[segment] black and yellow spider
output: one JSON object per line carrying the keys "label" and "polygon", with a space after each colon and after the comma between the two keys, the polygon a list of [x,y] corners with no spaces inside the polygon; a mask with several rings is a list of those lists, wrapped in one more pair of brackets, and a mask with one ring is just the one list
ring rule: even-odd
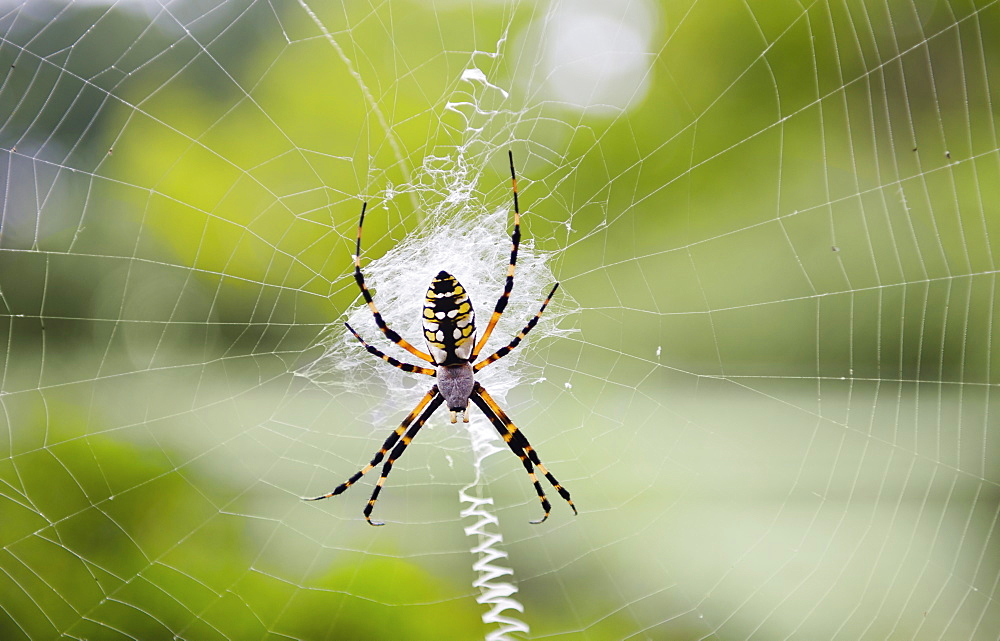
{"label": "black and yellow spider", "polygon": [[367,203],[363,204],[358,230],[354,273],[356,281],[377,325],[387,338],[417,357],[434,365],[434,370],[401,362],[367,343],[349,324],[344,324],[368,352],[404,371],[436,377],[438,381],[386,440],[369,464],[331,492],[308,500],[319,500],[339,495],[382,461],[389,454],[364,512],[365,519],[372,525],[385,525],[371,520],[371,512],[393,465],[424,424],[443,402],[447,401],[452,423],[456,423],[459,412],[468,423],[467,412],[470,400],[476,404],[522,462],[530,477],[544,510],[544,515],[536,524],[548,519],[551,507],[533,469],[537,467],[577,514],[569,493],[544,466],[529,442],[482,386],[473,378],[476,372],[511,352],[535,326],[558,287],[557,282],[538,311],[510,343],[477,363],[479,353],[486,343],[506,307],[512,289],[520,236],[520,219],[516,180],[512,152],[509,152],[514,208],[514,229],[511,236],[512,246],[504,290],[482,337],[476,342],[475,314],[468,294],[456,278],[444,271],[439,272],[428,289],[423,309],[423,331],[429,354],[420,351],[388,326],[381,316],[365,283],[360,264],[362,230]]}

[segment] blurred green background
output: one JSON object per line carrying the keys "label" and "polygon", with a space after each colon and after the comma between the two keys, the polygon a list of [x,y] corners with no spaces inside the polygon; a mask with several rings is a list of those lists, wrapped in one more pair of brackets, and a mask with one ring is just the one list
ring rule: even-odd
{"label": "blurred green background", "polygon": [[350,265],[360,200],[372,201],[364,254],[371,261],[429,225],[427,214],[462,179],[485,210],[509,206],[506,149],[518,159],[526,239],[552,256],[569,336],[525,342],[538,376],[509,394],[504,404],[581,506],[578,519],[558,503],[546,524],[531,527],[538,503],[517,459],[503,452],[485,462],[480,491],[493,497],[513,577],[532,639],[994,639],[1000,627],[997,440],[998,387],[996,245],[1000,232],[1000,162],[996,110],[1000,100],[1000,2],[774,2],[290,2],[60,3],[29,0],[0,10],[0,422],[0,638],[371,639],[481,638],[497,628],[486,623],[457,491],[476,476],[466,432],[437,417],[399,462],[376,511],[390,525],[373,530],[360,517],[370,482],[333,501],[302,503],[298,497],[328,491],[368,459],[423,389],[398,399],[374,380],[360,387],[296,375],[322,355],[324,336],[358,301]]}

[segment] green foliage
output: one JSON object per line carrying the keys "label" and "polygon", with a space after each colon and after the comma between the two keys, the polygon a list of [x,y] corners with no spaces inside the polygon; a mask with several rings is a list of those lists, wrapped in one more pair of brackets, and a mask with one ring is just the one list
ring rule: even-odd
{"label": "green foliage", "polygon": [[[0,48],[0,147],[9,152],[0,258],[5,439],[0,438],[0,638],[131,638],[462,639],[483,636],[466,541],[453,510],[446,525],[425,518],[425,539],[371,530],[343,517],[304,511],[292,492],[323,458],[325,483],[365,459],[377,437],[350,431],[371,418],[335,392],[317,393],[290,373],[311,357],[322,331],[357,299],[350,262],[361,199],[370,198],[366,253],[377,257],[421,226],[420,200],[411,194],[383,195],[411,181],[426,156],[464,141],[464,124],[443,102],[470,89],[457,78],[475,62],[512,93],[502,123],[482,135],[498,156],[487,160],[475,198],[506,207],[505,146],[519,153],[526,239],[557,254],[561,293],[580,304],[575,336],[545,350],[552,397],[575,376],[576,392],[544,404],[555,417],[547,435],[571,432],[545,449],[577,464],[575,491],[620,510],[619,481],[653,526],[599,516],[588,535],[514,530],[510,546],[539,555],[517,567],[534,632],[554,638],[624,638],[650,617],[663,623],[649,638],[705,637],[703,622],[649,614],[665,600],[690,613],[689,595],[661,597],[666,569],[626,576],[600,554],[621,547],[621,567],[667,544],[650,533],[679,492],[667,460],[675,439],[669,420],[708,437],[699,452],[744,448],[725,428],[736,424],[773,459],[801,472],[800,452],[840,451],[845,418],[830,443],[781,449],[801,433],[747,420],[740,388],[709,409],[683,410],[719,376],[781,377],[814,418],[821,379],[825,408],[863,404],[863,389],[836,387],[840,379],[972,384],[927,412],[911,444],[863,425],[873,443],[899,445],[895,460],[961,470],[988,438],[956,429],[954,461],[941,447],[963,419],[985,425],[1000,363],[989,342],[1000,306],[993,280],[1000,231],[995,120],[998,5],[927,3],[661,2],[646,98],[624,114],[584,114],[545,95],[523,39],[543,15],[526,3],[315,3],[325,34],[297,4],[254,3],[164,25],[119,4],[105,12],[73,5],[26,36],[25,19],[6,25]],[[415,552],[437,544],[460,560]],[[918,386],[894,392],[900,403],[923,392]],[[436,491],[451,486],[435,477],[422,482]],[[749,626],[727,638],[747,638],[760,630]],[[177,23],[194,30],[194,37],[177,37]],[[353,443],[330,445],[338,429]],[[614,590],[593,580],[614,575]]]}

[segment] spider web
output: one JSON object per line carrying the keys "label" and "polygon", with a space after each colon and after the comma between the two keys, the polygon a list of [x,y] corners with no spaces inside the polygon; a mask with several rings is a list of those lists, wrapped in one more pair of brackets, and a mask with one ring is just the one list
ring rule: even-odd
{"label": "spider web", "polygon": [[[0,637],[137,638],[995,639],[999,625],[996,328],[1000,166],[997,124],[1000,4],[995,1],[623,2],[183,2],[28,2],[0,3],[0,403],[5,436],[0,457]],[[576,500],[578,517],[552,492],[553,516],[540,526],[538,501],[521,465],[475,409],[467,426],[435,415],[395,466],[374,512],[388,526],[371,529],[360,516],[376,473],[335,499],[307,504],[298,497],[328,492],[364,464],[430,384],[370,357],[342,328],[346,319],[371,343],[404,360],[413,359],[381,336],[356,292],[351,261],[361,201],[368,200],[363,263],[381,310],[394,328],[416,343],[421,299],[432,274],[447,268],[469,289],[483,326],[506,276],[511,203],[506,150],[516,161],[525,224],[514,294],[487,352],[516,335],[557,279],[561,290],[527,341],[480,377]]]}

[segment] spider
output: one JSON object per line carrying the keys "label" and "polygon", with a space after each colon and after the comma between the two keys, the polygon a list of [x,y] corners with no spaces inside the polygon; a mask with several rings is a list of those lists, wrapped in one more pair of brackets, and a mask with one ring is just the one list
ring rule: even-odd
{"label": "spider", "polygon": [[516,348],[538,321],[559,285],[555,284],[538,311],[509,343],[486,358],[477,362],[478,355],[486,343],[505,309],[512,289],[520,236],[520,217],[513,154],[508,151],[514,207],[514,229],[511,236],[512,246],[505,286],[482,337],[476,341],[475,313],[466,290],[453,275],[441,270],[433,279],[427,292],[422,314],[423,331],[429,354],[416,348],[388,326],[382,317],[365,282],[360,263],[362,231],[367,202],[363,203],[358,229],[354,268],[355,279],[378,327],[388,339],[415,356],[436,366],[427,368],[399,361],[369,344],[346,322],[346,327],[369,353],[406,372],[436,377],[437,381],[391,434],[367,465],[329,493],[305,500],[320,500],[341,494],[388,456],[376,485],[364,510],[364,516],[370,525],[381,526],[385,523],[371,520],[371,513],[392,467],[424,424],[443,403],[447,401],[451,422],[455,424],[460,413],[465,423],[470,422],[467,412],[470,401],[476,405],[499,433],[513,453],[519,457],[533,484],[544,511],[543,518],[530,523],[539,524],[549,517],[551,506],[535,473],[536,467],[574,511],[578,514],[569,493],[545,467],[528,441],[475,377],[475,372],[502,358]]}

